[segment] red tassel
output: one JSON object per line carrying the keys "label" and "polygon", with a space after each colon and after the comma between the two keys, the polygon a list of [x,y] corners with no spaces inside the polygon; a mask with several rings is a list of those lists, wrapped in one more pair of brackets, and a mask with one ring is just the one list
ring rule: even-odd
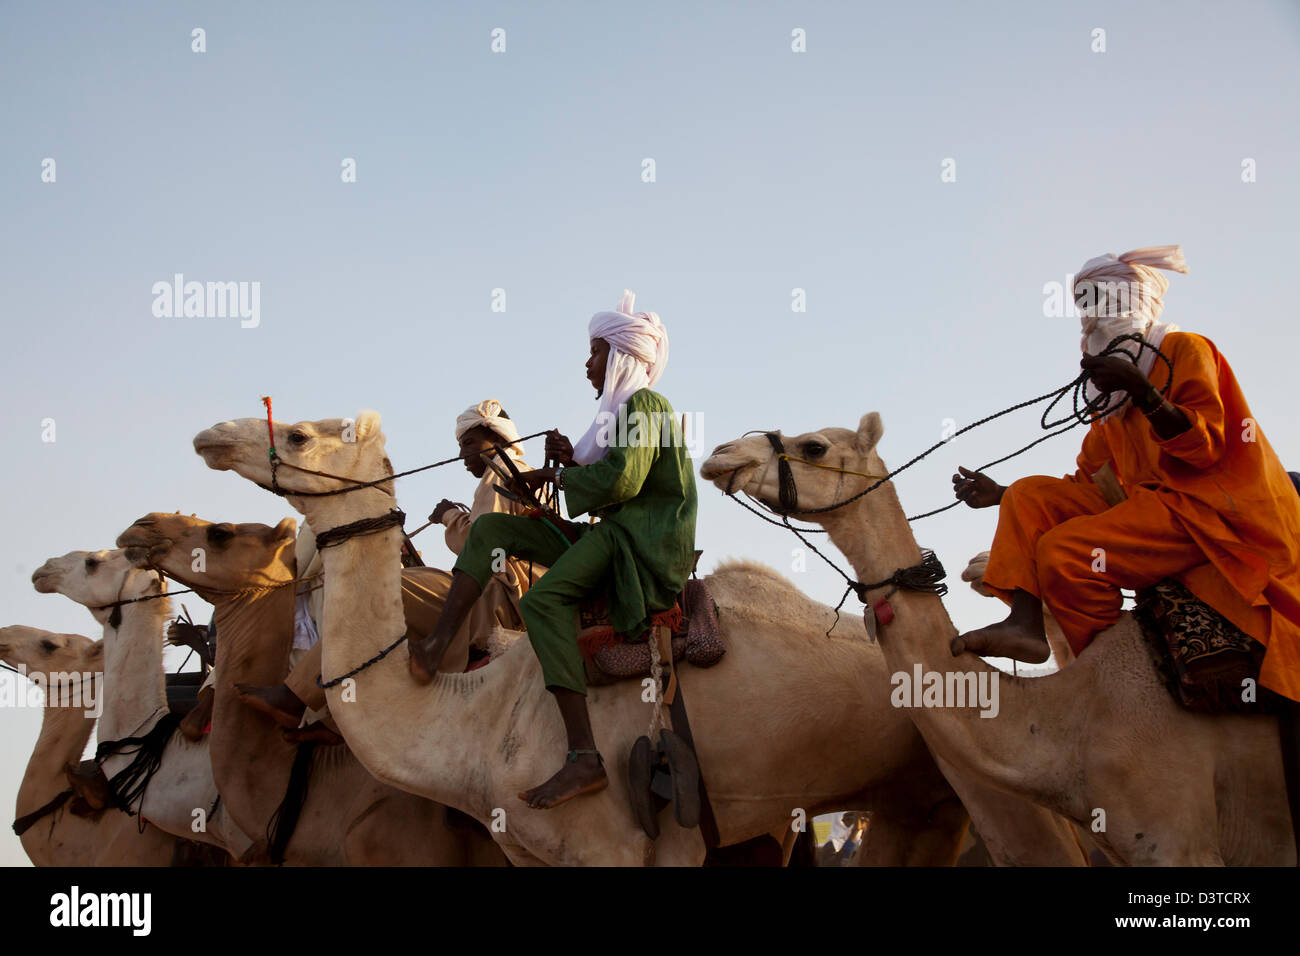
{"label": "red tassel", "polygon": [[606,648],[616,646],[624,642],[623,637],[615,632],[612,626],[594,629],[580,637],[578,641],[579,649],[583,657],[590,659],[594,657],[596,653]]}
{"label": "red tassel", "polygon": [[270,457],[276,457],[274,438],[272,414],[272,400],[270,396],[262,396],[261,401],[266,408],[269,449]]}

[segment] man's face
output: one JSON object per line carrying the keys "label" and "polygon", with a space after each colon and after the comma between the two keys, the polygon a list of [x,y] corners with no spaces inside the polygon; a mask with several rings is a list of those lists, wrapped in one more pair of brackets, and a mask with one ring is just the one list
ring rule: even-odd
{"label": "man's face", "polygon": [[603,393],[607,364],[610,346],[608,342],[602,338],[591,339],[590,348],[590,353],[586,363],[586,377],[593,385],[599,398]]}
{"label": "man's face", "polygon": [[482,478],[486,472],[487,467],[481,456],[483,452],[492,450],[494,442],[503,442],[488,430],[480,426],[467,430],[459,440],[460,454],[468,471],[477,478]]}

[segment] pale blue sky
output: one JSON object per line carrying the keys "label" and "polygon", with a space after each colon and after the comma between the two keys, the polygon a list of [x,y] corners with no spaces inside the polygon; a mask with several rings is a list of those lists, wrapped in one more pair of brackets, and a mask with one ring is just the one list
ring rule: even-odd
{"label": "pale blue sky", "polygon": [[[5,4],[0,7],[0,270],[4,291],[3,524],[10,540],[0,574],[7,621],[99,636],[86,610],[30,589],[30,571],[55,553],[105,547],[140,514],[178,508],[210,519],[274,522],[289,513],[281,501],[230,474],[209,472],[189,448],[192,434],[218,420],[259,414],[258,395],[272,393],[280,419],[321,418],[380,410],[398,469],[451,455],[454,414],[480,398],[499,397],[525,433],[554,425],[577,437],[595,409],[583,372],[586,320],[630,287],[670,330],[672,359],[659,387],[679,409],[701,416],[706,449],[752,428],[851,426],[869,409],[885,416],[885,461],[897,464],[937,439],[946,417],[961,424],[1070,379],[1078,366],[1077,323],[1042,315],[1043,287],[1098,253],[1182,242],[1192,273],[1172,278],[1165,319],[1213,338],[1235,367],[1261,425],[1286,462],[1300,467],[1300,427],[1293,413],[1300,158],[1300,10],[1294,2],[1025,3],[298,4]],[[909,513],[946,503],[953,466],[990,460],[1037,435],[1034,413],[965,437],[898,480]],[[702,486],[698,537],[706,569],[724,555],[748,556],[789,572],[794,541]],[[242,330],[237,319],[155,319],[151,286],[179,271],[191,279],[261,282],[261,326]],[[917,526],[954,575],[991,540],[996,514],[960,510]],[[0,808],[9,811],[39,723],[35,711],[0,712]],[[402,482],[399,499],[415,526],[441,496],[468,500],[473,479],[447,468]],[[1071,470],[1078,439],[1069,436],[993,472],[998,479]],[[949,606],[959,627],[987,622],[998,608],[955,582]],[[834,604],[839,579],[812,559],[797,583]],[[25,862],[19,843],[3,829],[0,864]],[[420,538],[429,563],[449,562],[440,541]],[[339,182],[343,157],[357,159],[358,183]],[[492,28],[506,29],[507,53],[489,52]],[[792,288],[807,289],[807,313],[791,313]],[[191,28],[206,29],[207,53],[191,53]],[[807,53],[790,52],[793,28],[807,30]],[[490,312],[491,290],[507,290],[507,312]],[[957,160],[957,182],[939,181],[944,158]],[[56,159],[57,183],[41,182],[43,158]],[[1245,157],[1257,161],[1258,182],[1240,181]],[[56,419],[57,442],[41,442],[43,418]],[[656,160],[657,182],[641,182],[643,158]],[[1091,52],[1095,27],[1106,29],[1106,53]]]}

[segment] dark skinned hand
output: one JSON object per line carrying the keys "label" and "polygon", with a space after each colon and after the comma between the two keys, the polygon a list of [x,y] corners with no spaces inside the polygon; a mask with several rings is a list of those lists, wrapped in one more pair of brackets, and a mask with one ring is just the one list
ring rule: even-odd
{"label": "dark skinned hand", "polygon": [[537,488],[554,479],[554,469],[549,467],[522,472],[519,477],[520,481],[526,486],[530,488]]}
{"label": "dark skinned hand", "polygon": [[435,507],[429,516],[429,520],[435,523],[441,523],[443,517],[447,511],[456,508],[456,504],[448,499],[443,498]]}
{"label": "dark skinned hand", "polygon": [[1132,395],[1142,395],[1151,388],[1151,383],[1136,365],[1122,357],[1085,355],[1081,361],[1081,368],[1087,371],[1092,382],[1099,391],[1111,393],[1119,391],[1126,392]]}
{"label": "dark skinned hand", "polygon": [[573,458],[573,447],[569,439],[554,429],[547,433],[545,445],[545,452],[547,460],[554,460],[568,467],[576,464]]}
{"label": "dark skinned hand", "polygon": [[999,504],[1006,489],[983,473],[971,471],[959,465],[958,474],[953,476],[954,491],[957,499],[965,502],[970,508],[984,508]]}

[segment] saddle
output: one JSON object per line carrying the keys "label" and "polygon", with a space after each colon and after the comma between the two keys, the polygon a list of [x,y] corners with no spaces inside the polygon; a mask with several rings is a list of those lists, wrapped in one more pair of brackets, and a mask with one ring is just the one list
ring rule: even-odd
{"label": "saddle", "polygon": [[683,659],[697,667],[711,667],[726,654],[718,623],[718,609],[705,582],[692,576],[670,609],[652,614],[649,628],[635,636],[617,633],[610,622],[603,593],[596,592],[580,605],[578,619],[578,643],[589,686],[647,677],[651,672],[651,640],[660,649],[661,659],[666,665],[658,692],[670,709],[672,728],[662,727],[655,741],[644,735],[636,739],[628,758],[628,793],[633,812],[646,835],[653,840],[659,836],[658,816],[671,802],[677,823],[686,828],[701,827],[707,847],[713,848],[719,840],[695,751],[683,695],[667,656],[669,646],[673,663]]}
{"label": "saddle", "polygon": [[[1266,648],[1199,599],[1184,585],[1175,579],[1165,579],[1139,593],[1133,614],[1146,636],[1158,670],[1175,700],[1189,711],[1206,714],[1265,714],[1274,712],[1271,695],[1258,693],[1258,677]],[[1243,693],[1246,687],[1257,688],[1254,694]]]}
{"label": "saddle", "polygon": [[717,608],[704,581],[691,577],[671,609],[652,614],[649,628],[634,637],[616,632],[609,620],[606,601],[603,593],[593,593],[579,606],[578,645],[583,659],[588,684],[600,685],[649,676],[651,664],[650,637],[659,628],[670,629],[673,661],[685,660],[696,667],[709,667],[717,663],[725,653],[717,617]]}

